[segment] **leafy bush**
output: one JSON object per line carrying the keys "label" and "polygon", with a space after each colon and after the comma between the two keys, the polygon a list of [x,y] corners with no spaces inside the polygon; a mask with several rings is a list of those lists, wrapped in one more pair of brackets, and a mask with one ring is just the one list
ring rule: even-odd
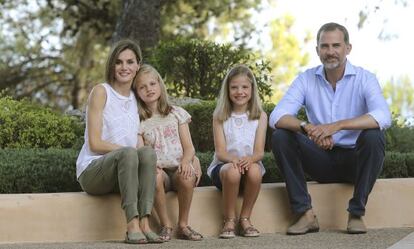
{"label": "leafy bush", "polygon": [[196,151],[203,152],[210,151],[214,151],[214,144],[212,124],[212,120],[213,114],[216,104],[214,101],[204,101],[199,104],[192,104],[184,106],[184,107],[189,113],[192,117],[191,123],[189,124],[192,140]]}
{"label": "leafy bush", "polygon": [[385,159],[384,166],[382,171],[380,175],[380,178],[399,178],[408,177],[408,171],[406,161],[407,156],[411,154],[405,154],[397,152],[387,152]]}
{"label": "leafy bush", "polygon": [[71,118],[54,112],[47,108],[41,107],[24,100],[20,101],[13,100],[9,97],[0,97],[0,148],[48,148],[52,147],[57,148],[72,148],[83,135],[83,129],[77,120]]}
{"label": "leafy bush", "polygon": [[406,156],[406,160],[405,160],[406,162],[408,174],[410,177],[414,177],[414,153],[407,153]]}
{"label": "leafy bush", "polygon": [[248,65],[252,70],[255,75],[258,85],[259,92],[262,98],[271,96],[270,79],[271,81],[269,63],[260,59],[254,54],[246,49],[233,47],[229,44],[223,45],[208,41],[179,38],[162,42],[150,53],[149,61],[160,73],[165,80],[170,94],[175,97],[184,96],[206,100],[214,100],[217,96],[226,73],[233,65],[242,63]]}
{"label": "leafy bush", "polygon": [[80,187],[76,180],[76,167],[75,165],[78,151],[67,149],[8,149],[0,150],[0,193],[24,193],[61,192],[81,191]]}
{"label": "leafy bush", "polygon": [[[0,149],[0,193],[23,193],[62,192],[82,191],[76,179],[76,159],[78,154],[78,150],[68,149]],[[386,155],[384,169],[380,177],[382,178],[405,177],[414,177],[413,165],[414,161],[414,153],[401,153],[387,152]],[[265,153],[263,163],[266,169],[266,173],[263,178],[263,183],[282,182],[283,179],[273,157],[272,153]],[[202,178],[200,182],[200,186],[207,186],[211,185],[211,181],[206,173],[207,169],[213,158],[213,152],[196,152],[201,163],[203,174]],[[407,165],[412,168],[407,171]]]}
{"label": "leafy bush", "polygon": [[389,151],[410,152],[414,152],[414,128],[412,127],[399,125],[397,122],[398,118],[394,116],[393,120],[392,125],[389,129],[386,130],[386,149]]}

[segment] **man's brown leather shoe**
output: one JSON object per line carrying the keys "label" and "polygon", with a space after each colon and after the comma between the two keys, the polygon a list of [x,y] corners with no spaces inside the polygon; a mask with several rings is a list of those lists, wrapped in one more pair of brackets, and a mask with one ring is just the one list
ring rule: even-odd
{"label": "man's brown leather shoe", "polygon": [[315,215],[312,216],[312,218],[308,218],[304,213],[297,221],[297,222],[288,228],[287,233],[289,235],[300,235],[313,232],[318,232],[319,230],[319,226],[318,221]]}
{"label": "man's brown leather shoe", "polygon": [[363,220],[361,216],[357,216],[355,215],[349,214],[348,219],[347,232],[350,234],[362,234],[367,232],[367,230]]}

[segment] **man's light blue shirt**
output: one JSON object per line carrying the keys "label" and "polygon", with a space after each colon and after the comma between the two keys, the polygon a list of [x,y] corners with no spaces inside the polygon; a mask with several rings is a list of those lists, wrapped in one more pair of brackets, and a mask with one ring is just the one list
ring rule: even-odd
{"label": "man's light blue shirt", "polygon": [[[323,65],[318,66],[307,70],[299,75],[294,81],[285,95],[272,112],[269,119],[269,124],[271,128],[275,128],[275,125],[283,115],[292,115],[296,116],[300,108],[304,105],[309,122],[313,124],[326,124],[335,122],[341,120],[355,118],[367,114],[373,117],[379,125],[380,129],[387,129],[391,124],[391,116],[389,108],[384,98],[379,84],[374,74],[360,67],[354,66],[347,60],[343,78],[336,83],[336,90],[334,91],[330,83],[326,80]],[[351,148],[355,146],[356,142],[361,130],[342,130],[333,135],[335,146]]]}

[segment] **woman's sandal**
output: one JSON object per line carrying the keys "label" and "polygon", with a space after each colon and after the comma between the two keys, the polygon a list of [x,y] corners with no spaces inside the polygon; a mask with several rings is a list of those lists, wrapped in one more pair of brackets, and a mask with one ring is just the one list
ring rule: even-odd
{"label": "woman's sandal", "polygon": [[[240,235],[244,236],[245,237],[256,237],[260,236],[260,232],[252,225],[251,226],[250,218],[248,217],[242,217],[244,218],[240,218],[239,223],[240,221]],[[247,227],[243,229],[243,226],[241,224],[242,221],[248,221],[250,225]]]}
{"label": "woman's sandal", "polygon": [[147,239],[144,235],[143,233],[139,232],[126,232],[125,243],[132,244],[146,244],[148,243]]}
{"label": "woman's sandal", "polygon": [[178,238],[186,240],[195,241],[200,241],[203,239],[203,235],[202,235],[194,230],[189,226],[187,226],[183,228],[179,228],[178,233]]}
{"label": "woman's sandal", "polygon": [[[220,234],[219,237],[220,238],[226,239],[235,238],[235,227],[236,225],[235,218],[226,218],[228,219],[224,219],[223,229],[222,229]],[[233,228],[226,227],[226,223],[233,223]]]}
{"label": "woman's sandal", "polygon": [[147,232],[143,232],[143,233],[145,237],[147,242],[150,243],[163,243],[164,241],[160,236],[155,233],[151,231]]}
{"label": "woman's sandal", "polygon": [[163,226],[160,231],[159,235],[161,239],[165,242],[170,241],[172,237],[173,228],[169,227]]}

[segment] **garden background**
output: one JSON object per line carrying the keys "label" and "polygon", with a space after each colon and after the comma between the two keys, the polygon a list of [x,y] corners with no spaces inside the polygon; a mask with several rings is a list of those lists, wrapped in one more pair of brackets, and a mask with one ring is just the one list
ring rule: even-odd
{"label": "garden background", "polygon": [[[276,9],[283,0],[218,0],[193,1],[185,0],[120,0],[116,1],[104,0],[91,1],[83,0],[41,0],[35,1],[15,0],[1,0],[0,8],[0,193],[81,191],[75,176],[75,161],[83,141],[84,121],[82,115],[88,94],[92,87],[103,80],[105,61],[111,45],[124,36],[138,41],[143,49],[145,62],[154,65],[165,79],[170,94],[192,114],[191,135],[204,171],[201,186],[211,185],[204,172],[212,159],[214,149],[211,123],[211,119],[221,82],[228,68],[237,63],[246,63],[252,68],[257,78],[264,108],[268,115],[296,75],[308,67],[312,58],[317,56],[306,51],[305,47],[315,44],[315,31],[297,33],[295,16],[287,14],[276,14],[267,21],[264,28],[259,27],[257,19],[269,6]],[[412,82],[408,73],[401,75],[395,75],[381,82],[385,96],[393,112],[393,126],[386,132],[387,144],[386,159],[381,177],[414,177],[414,132],[411,125],[414,93]],[[379,0],[355,7],[356,27],[363,31],[373,20],[378,21],[378,13],[390,6]],[[264,182],[282,181],[267,140],[264,162],[267,169]],[[403,11],[411,6],[408,1],[393,1],[393,7]],[[395,34],[385,28],[377,39],[387,40]],[[355,25],[345,19],[334,21]],[[267,131],[270,140],[271,129]]]}

